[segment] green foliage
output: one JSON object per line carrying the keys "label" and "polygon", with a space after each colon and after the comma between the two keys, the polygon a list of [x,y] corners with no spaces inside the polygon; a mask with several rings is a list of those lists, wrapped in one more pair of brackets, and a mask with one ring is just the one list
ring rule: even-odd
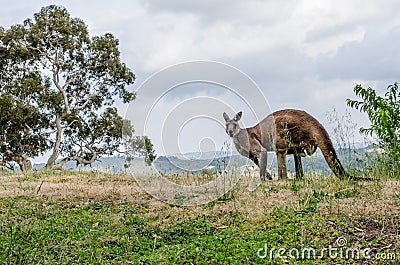
{"label": "green foliage", "polygon": [[102,155],[112,155],[119,148],[122,135],[123,118],[119,116],[116,108],[108,107],[102,113],[96,112],[91,112],[84,116],[71,115],[66,119],[70,125],[64,132],[76,145],[62,145],[62,152],[68,155],[68,159],[64,159],[64,161],[74,160],[79,164],[90,164],[98,157]]}
{"label": "green foliage", "polygon": [[375,133],[381,142],[382,146],[395,157],[400,155],[400,98],[400,91],[398,91],[398,84],[396,83],[388,87],[384,97],[377,95],[375,90],[371,88],[364,89],[360,84],[355,86],[354,91],[356,95],[362,98],[362,101],[348,99],[347,104],[351,107],[366,113],[368,116],[372,124],[370,128],[361,128],[360,131],[367,134],[372,135]]}
{"label": "green foliage", "polygon": [[150,139],[146,136],[135,136],[133,127],[128,119],[123,122],[122,138],[123,137],[125,151],[127,164],[124,166],[128,167],[133,159],[136,157],[144,157],[146,165],[150,165],[156,158],[155,150],[153,149],[153,145]]}
{"label": "green foliage", "polygon": [[4,29],[0,33],[1,66],[0,74],[0,166],[4,166],[12,169],[15,161],[23,171],[31,169],[31,165],[29,158],[38,156],[46,151],[49,147],[50,141],[46,138],[50,135],[46,132],[50,129],[50,123],[48,117],[43,112],[43,106],[38,99],[44,94],[48,92],[49,84],[48,80],[42,77],[38,71],[30,66],[29,61],[33,57],[26,54],[22,54],[20,49],[14,47],[13,40],[5,37]]}
{"label": "green foliage", "polygon": [[[48,144],[44,130],[48,125],[47,117],[41,114],[34,106],[28,105],[21,101],[14,99],[8,94],[0,95],[0,148],[1,158],[0,165],[6,166],[9,162],[14,161],[18,163],[22,170],[27,170],[31,169],[29,158],[37,156],[47,150]],[[9,169],[13,167],[8,164]]]}
{"label": "green foliage", "polygon": [[[371,127],[367,128],[360,128],[361,132],[371,136],[375,134],[379,140],[379,146],[384,149],[391,160],[391,163],[397,164],[400,159],[400,93],[397,82],[393,85],[389,85],[385,94],[383,97],[378,95],[374,89],[370,88],[364,88],[359,84],[354,87],[355,94],[362,99],[361,101],[348,99],[347,102],[348,106],[349,106],[367,114],[371,122]],[[398,168],[398,165],[394,165],[394,168]]]}

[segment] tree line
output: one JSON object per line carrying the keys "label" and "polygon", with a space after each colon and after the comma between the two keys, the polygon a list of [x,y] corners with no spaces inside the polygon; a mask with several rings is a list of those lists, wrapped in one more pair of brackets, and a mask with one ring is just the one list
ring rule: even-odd
{"label": "tree line", "polygon": [[72,17],[64,7],[52,5],[43,8],[21,24],[14,25],[7,29],[0,27],[0,167],[14,168],[17,164],[22,171],[32,170],[31,159],[50,151],[50,155],[45,165],[45,169],[61,169],[67,161],[75,161],[79,164],[88,165],[104,155],[112,155],[121,150],[121,145],[124,141],[132,152],[144,156],[149,163],[155,159],[153,147],[149,138],[134,136],[133,125],[119,115],[117,110],[113,105],[117,99],[125,103],[133,102],[136,95],[126,88],[135,82],[135,75],[125,63],[121,62],[118,39],[109,33],[99,36],[90,36],[86,25],[81,19]]}

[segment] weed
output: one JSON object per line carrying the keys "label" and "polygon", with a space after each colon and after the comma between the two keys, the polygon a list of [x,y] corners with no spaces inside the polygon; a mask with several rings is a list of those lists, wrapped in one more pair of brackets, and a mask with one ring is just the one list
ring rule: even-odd
{"label": "weed", "polygon": [[347,198],[356,197],[356,196],[358,193],[359,192],[356,186],[357,185],[353,185],[353,187],[343,189],[336,192],[335,191],[334,197],[338,199],[345,198]]}
{"label": "weed", "polygon": [[301,190],[302,186],[303,185],[299,184],[297,180],[295,179],[291,181],[290,184],[290,190],[294,192],[297,192]]}

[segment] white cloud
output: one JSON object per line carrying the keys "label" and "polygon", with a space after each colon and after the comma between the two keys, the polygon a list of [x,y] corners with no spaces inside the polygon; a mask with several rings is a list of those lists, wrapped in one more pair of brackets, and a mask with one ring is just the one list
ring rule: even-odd
{"label": "white cloud", "polygon": [[[400,39],[400,17],[397,13],[400,8],[400,2],[395,0],[373,1],[324,0],[282,1],[267,0],[231,1],[225,0],[185,1],[175,0],[153,1],[106,1],[86,2],[75,1],[4,1],[0,14],[0,25],[7,27],[12,24],[20,23],[26,18],[30,17],[43,6],[55,3],[65,6],[73,17],[79,17],[89,25],[89,30],[93,35],[111,32],[119,39],[123,59],[136,73],[138,78],[135,87],[156,71],[173,64],[188,60],[211,60],[225,62],[237,67],[246,73],[257,82],[275,110],[287,107],[306,109],[320,119],[324,118],[322,114],[334,106],[340,111],[345,111],[345,100],[353,95],[352,88],[356,82],[368,85],[376,85],[384,88],[400,77],[400,56],[398,46]],[[365,125],[368,121],[356,114],[360,125]]]}

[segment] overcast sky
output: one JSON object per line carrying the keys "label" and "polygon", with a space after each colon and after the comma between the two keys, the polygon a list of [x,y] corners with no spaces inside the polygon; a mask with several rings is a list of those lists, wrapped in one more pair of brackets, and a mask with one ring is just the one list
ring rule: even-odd
{"label": "overcast sky", "polygon": [[[400,1],[356,1],[352,0],[320,1],[293,1],[257,0],[243,1],[221,0],[184,1],[176,0],[150,1],[141,0],[133,1],[15,1],[1,0],[0,25],[6,28],[33,16],[43,5],[56,4],[66,7],[72,17],[79,17],[88,25],[91,36],[111,32],[119,39],[122,59],[136,74],[137,80],[131,89],[138,89],[143,82],[158,71],[171,65],[192,60],[210,60],[228,64],[248,75],[261,89],[273,110],[292,108],[304,109],[330,128],[326,115],[333,107],[340,113],[346,112],[346,98],[354,98],[353,87],[357,83],[373,87],[382,93],[389,84],[399,81],[400,71]],[[207,96],[229,98],[224,92],[210,93],[210,85],[192,87],[165,98],[159,108],[169,112],[181,102],[195,96]],[[214,138],[218,150],[222,140],[228,139],[222,127],[203,131],[188,126],[187,131],[197,139]],[[368,120],[365,115],[351,110],[353,120],[360,126],[368,126]],[[241,107],[233,99],[227,112],[230,116]],[[182,152],[198,148],[182,140]],[[244,113],[242,122],[252,125],[250,117]],[[157,150],[161,148],[160,139],[153,135]],[[204,140],[205,149],[215,148]],[[120,106],[122,112],[126,111]]]}

